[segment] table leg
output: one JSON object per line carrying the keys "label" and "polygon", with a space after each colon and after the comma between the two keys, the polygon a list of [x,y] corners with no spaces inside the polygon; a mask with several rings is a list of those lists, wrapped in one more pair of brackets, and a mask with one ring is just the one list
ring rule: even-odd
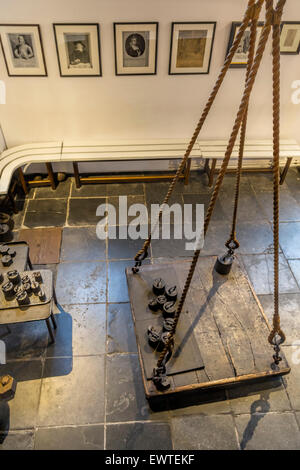
{"label": "table leg", "polygon": [[46,321],[46,323],[48,330],[51,341],[51,343],[54,343],[55,342],[55,338],[53,333],[49,319],[48,317],[45,321]]}
{"label": "table leg", "polygon": [[54,175],[52,165],[51,163],[46,163],[47,170],[48,174],[48,178],[49,178],[51,185],[51,187],[54,191],[56,188],[55,178]]}
{"label": "table leg", "polygon": [[81,187],[80,175],[79,174],[78,164],[77,162],[73,162],[74,177],[76,186],[77,189]]}
{"label": "table leg", "polygon": [[293,158],[292,157],[288,157],[285,166],[280,176],[280,184],[281,186],[284,182],[284,181],[289,169]]}

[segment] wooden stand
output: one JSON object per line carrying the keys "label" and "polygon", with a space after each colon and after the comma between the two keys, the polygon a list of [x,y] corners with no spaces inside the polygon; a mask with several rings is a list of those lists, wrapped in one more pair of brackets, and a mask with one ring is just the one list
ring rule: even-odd
{"label": "wooden stand", "polygon": [[[182,315],[190,324],[177,347],[181,356],[180,362],[185,365],[179,372],[168,367],[172,387],[164,392],[159,392],[149,378],[148,351],[145,345],[145,323],[149,323],[148,301],[153,296],[152,283],[155,278],[161,277],[168,283],[175,284],[182,289],[189,267],[190,262],[180,261],[165,265],[158,264],[142,266],[139,273],[133,274],[130,267],[126,271],[132,312],[137,340],[139,357],[146,397],[151,400],[193,391],[202,391],[210,389],[220,389],[252,381],[260,381],[272,377],[289,373],[290,369],[282,353],[282,360],[279,366],[275,366],[272,359],[273,349],[268,342],[270,327],[259,302],[244,272],[236,260],[229,276],[220,275],[214,271],[215,256],[200,257]],[[198,363],[188,352],[187,347],[192,338],[196,341],[199,351]],[[157,354],[152,352],[152,367],[156,366]],[[152,313],[154,323],[160,314]],[[201,363],[203,359],[204,367]]]}
{"label": "wooden stand", "polygon": [[25,194],[28,194],[29,190],[29,187],[52,186],[51,187],[54,191],[56,188],[56,183],[52,165],[51,163],[45,163],[47,169],[48,177],[47,179],[39,180],[26,180],[23,172],[21,167],[18,169],[19,179],[22,187]]}

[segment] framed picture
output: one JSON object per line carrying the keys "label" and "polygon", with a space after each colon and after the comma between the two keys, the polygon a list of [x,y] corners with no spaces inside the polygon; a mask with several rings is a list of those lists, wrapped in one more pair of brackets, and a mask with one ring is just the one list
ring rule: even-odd
{"label": "framed picture", "polygon": [[[230,67],[233,68],[247,68],[248,53],[250,45],[250,26],[246,28],[237,50],[232,60]],[[231,30],[226,55],[228,54],[238,32],[239,27],[241,26],[241,22],[232,22]],[[258,22],[258,25],[256,41],[256,46],[257,46],[260,36],[264,22]]]}
{"label": "framed picture", "polygon": [[158,26],[158,22],[151,22],[149,23],[114,23],[115,60],[115,71],[116,75],[152,75],[156,74],[157,60],[157,48]]}
{"label": "framed picture", "polygon": [[215,33],[216,26],[216,22],[191,22],[177,23],[173,22],[171,29],[171,42],[170,51],[169,74],[208,74],[209,72]]}
{"label": "framed picture", "polygon": [[300,22],[288,21],[284,21],[281,25],[280,48],[281,54],[299,54],[300,50]]}
{"label": "framed picture", "polygon": [[8,75],[13,77],[22,76],[20,77],[31,76],[47,76],[47,73],[39,25],[25,25],[21,24],[17,25],[9,24],[0,24],[0,32],[1,44]]}
{"label": "framed picture", "polygon": [[74,24],[65,24],[57,23],[53,25],[57,52],[60,76],[65,77],[102,76],[100,50],[100,36],[98,24],[86,24],[82,23]]}

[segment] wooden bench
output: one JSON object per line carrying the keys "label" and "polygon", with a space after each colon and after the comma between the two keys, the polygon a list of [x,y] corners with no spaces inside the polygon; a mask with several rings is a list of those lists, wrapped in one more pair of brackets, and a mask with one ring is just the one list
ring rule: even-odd
{"label": "wooden bench", "polygon": [[[273,146],[271,140],[250,140],[245,143],[243,162],[243,167],[244,171],[271,171],[273,160]],[[221,140],[213,140],[209,141],[198,141],[201,150],[202,156],[205,160],[205,164],[204,169],[208,176],[208,183],[210,187],[213,184],[214,176],[219,169],[225,154],[228,142]],[[281,140],[280,145],[280,164],[283,168],[281,174],[280,183],[282,184],[291,165],[300,165],[300,147],[296,140]],[[239,151],[238,143],[234,148],[228,167],[228,172],[236,170],[237,166]]]}
{"label": "wooden bench", "polygon": [[[151,181],[161,179],[172,179],[175,173],[165,174],[127,175],[89,176],[80,176],[78,162],[93,162],[97,161],[106,162],[116,161],[121,162],[132,161],[142,161],[177,160],[182,158],[184,154],[189,141],[185,139],[150,139],[152,140],[84,142],[63,141],[27,144],[10,148],[2,153],[0,159],[0,195],[8,195],[10,184],[13,174],[17,169],[23,189],[27,194],[29,186],[51,185],[54,190],[56,185],[52,164],[56,162],[69,162],[73,163],[76,186],[80,187],[82,183],[106,182]],[[227,141],[213,140],[208,141],[198,140],[191,153],[191,157],[181,177],[188,183],[192,158],[202,158],[206,161],[204,168],[209,178],[209,186],[213,184],[213,178],[220,165],[225,153]],[[272,164],[272,142],[267,140],[247,141],[245,147],[243,168],[248,171],[270,171]],[[300,165],[300,147],[295,140],[281,140],[280,155],[281,162],[284,167],[281,178],[282,183],[291,164]],[[41,181],[26,181],[23,172],[22,168],[34,163],[46,163],[48,178]],[[228,171],[236,169],[238,154],[238,145],[234,148]],[[262,166],[265,161],[267,168]]]}
{"label": "wooden bench", "polygon": [[[21,183],[26,194],[29,186],[50,185],[55,190],[55,180],[51,163],[56,162],[72,162],[73,164],[76,186],[80,187],[82,183],[96,182],[137,181],[147,181],[161,179],[169,179],[174,177],[174,173],[160,175],[156,174],[123,176],[103,176],[81,177],[79,173],[78,162],[88,162],[99,161],[103,162],[118,161],[122,162],[129,161],[151,161],[181,159],[188,144],[188,139],[154,139],[145,141],[126,141],[76,142],[71,141],[29,144],[10,148],[2,153],[0,159],[0,194],[7,194],[13,173],[18,170]],[[28,165],[34,163],[46,163],[48,179],[41,181],[26,181],[22,169],[23,165]],[[196,142],[190,158],[200,158],[201,154],[199,146]],[[190,169],[190,161],[181,177],[187,185]]]}

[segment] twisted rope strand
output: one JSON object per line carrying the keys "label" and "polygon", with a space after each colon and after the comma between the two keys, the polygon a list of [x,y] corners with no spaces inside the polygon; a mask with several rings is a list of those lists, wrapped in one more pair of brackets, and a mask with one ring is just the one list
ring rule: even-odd
{"label": "twisted rope strand", "polygon": [[[162,203],[162,207],[167,204],[175,186],[186,165],[197,138],[203,126],[220,88],[227,72],[245,31],[249,23],[255,4],[255,0],[249,0],[247,8],[241,25],[230,50],[226,58],[217,80],[208,100],[193,134],[183,158],[169,187],[166,195]],[[137,253],[134,258],[136,261],[147,251],[151,241],[151,233],[148,238],[144,243],[142,248]],[[160,210],[158,216],[158,222],[161,221],[163,210]],[[264,0],[258,0],[258,4],[262,4]]]}
{"label": "twisted rope strand", "polygon": [[[273,18],[273,0],[266,0],[266,17],[264,26],[261,34],[254,61],[249,77],[246,83],[243,95],[226,151],[222,164],[212,195],[205,218],[204,225],[204,236],[206,235],[217,198],[232,152],[241,123],[248,105],[249,99],[263,55],[270,32]],[[194,253],[190,268],[174,318],[174,324],[164,348],[159,357],[157,363],[157,368],[160,368],[163,362],[165,356],[171,346],[178,322],[195,269],[200,253],[200,249],[196,249]]]}

